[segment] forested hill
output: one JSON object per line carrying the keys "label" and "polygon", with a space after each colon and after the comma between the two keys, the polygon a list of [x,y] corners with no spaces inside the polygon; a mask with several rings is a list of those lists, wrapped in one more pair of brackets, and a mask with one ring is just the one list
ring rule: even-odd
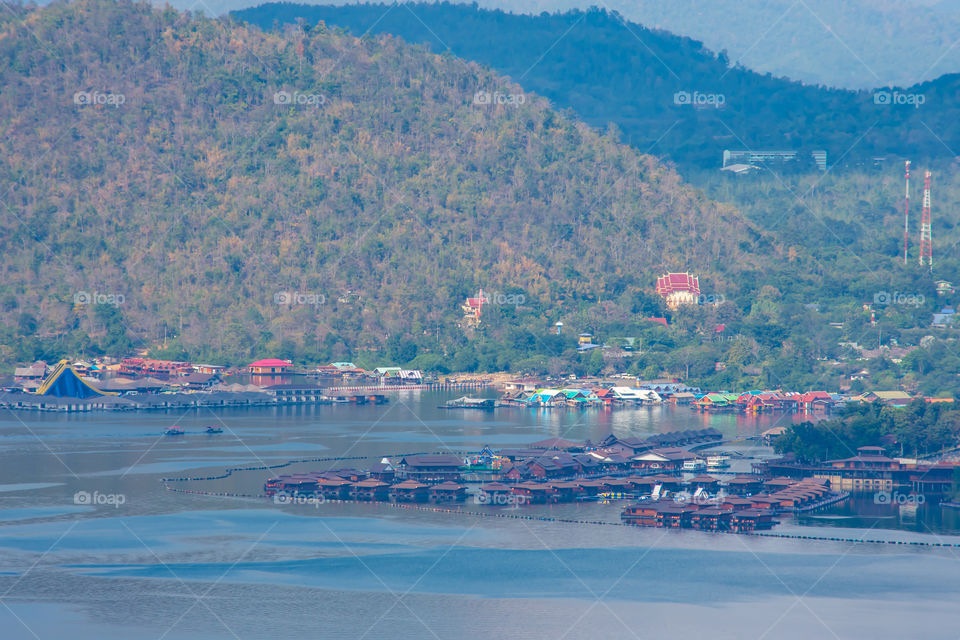
{"label": "forested hill", "polygon": [[[544,100],[480,66],[387,37],[361,39],[322,27],[266,33],[244,24],[109,0],[82,0],[34,9],[10,8],[0,16],[0,168],[5,188],[0,226],[0,348],[6,361],[131,349],[168,341],[169,353],[236,363],[256,355],[282,355],[299,359],[348,357],[405,344],[382,358],[405,358],[426,347],[452,354],[468,340],[458,326],[463,298],[482,287],[524,303],[492,312],[526,318],[498,337],[524,352],[534,351],[555,320],[588,313],[593,327],[624,331],[658,308],[652,299],[655,278],[666,270],[696,270],[704,287],[733,296],[759,286],[779,252],[733,210],[705,199],[661,163],[554,111]],[[477,92],[514,97],[509,103],[476,101]]]}
{"label": "forested hill", "polygon": [[265,28],[300,20],[308,26],[320,23],[348,29],[353,35],[391,33],[409,42],[426,43],[434,52],[446,52],[487,65],[562,107],[569,107],[589,123],[602,127],[615,122],[629,143],[690,167],[718,167],[725,149],[825,149],[831,166],[870,164],[875,156],[909,156],[915,160],[953,157],[960,146],[960,123],[955,115],[960,76],[952,75],[907,88],[855,92],[810,86],[732,66],[725,53],[709,52],[700,42],[625,21],[618,15],[597,9],[531,16],[479,9],[474,5],[436,3],[323,6],[271,3],[233,13],[237,17]]}

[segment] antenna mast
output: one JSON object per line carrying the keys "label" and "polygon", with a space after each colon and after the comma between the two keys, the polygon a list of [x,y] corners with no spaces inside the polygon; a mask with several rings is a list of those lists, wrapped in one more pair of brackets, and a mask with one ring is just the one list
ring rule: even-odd
{"label": "antenna mast", "polygon": [[908,231],[909,209],[909,191],[910,169],[911,161],[907,160],[905,163],[905,177],[906,181],[905,196],[905,215],[904,238],[904,264],[907,265],[908,261]]}
{"label": "antenna mast", "polygon": [[932,272],[932,239],[931,216],[931,196],[930,187],[932,174],[928,169],[925,173],[923,200],[921,232],[921,243],[919,265],[927,264]]}

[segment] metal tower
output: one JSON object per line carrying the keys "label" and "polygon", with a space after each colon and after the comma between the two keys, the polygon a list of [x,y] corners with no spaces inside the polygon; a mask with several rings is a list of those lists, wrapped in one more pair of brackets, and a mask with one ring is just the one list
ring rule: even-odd
{"label": "metal tower", "polygon": [[932,240],[931,217],[931,199],[930,186],[932,173],[929,170],[925,172],[921,228],[921,240],[919,264],[922,265],[927,264],[932,272]]}
{"label": "metal tower", "polygon": [[908,238],[909,202],[909,190],[910,168],[911,161],[907,160],[905,163],[905,177],[906,181],[905,198],[905,215],[904,238],[904,264],[907,265],[908,261]]}

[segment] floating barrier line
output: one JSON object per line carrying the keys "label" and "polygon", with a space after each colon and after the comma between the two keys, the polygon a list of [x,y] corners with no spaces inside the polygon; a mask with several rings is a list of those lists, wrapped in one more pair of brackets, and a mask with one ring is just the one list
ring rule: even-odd
{"label": "floating barrier line", "polygon": [[[226,479],[236,472],[270,470],[284,468],[296,464],[311,462],[328,462],[358,460],[363,460],[386,457],[391,458],[430,454],[432,452],[414,452],[410,453],[393,454],[386,456],[351,456],[323,457],[296,459],[273,465],[268,465],[240,467],[227,467],[223,475],[200,477],[191,477],[185,476],[181,477],[161,478],[160,481],[164,483],[171,482],[181,482],[215,480]],[[449,455],[469,455],[476,452],[451,451]]]}

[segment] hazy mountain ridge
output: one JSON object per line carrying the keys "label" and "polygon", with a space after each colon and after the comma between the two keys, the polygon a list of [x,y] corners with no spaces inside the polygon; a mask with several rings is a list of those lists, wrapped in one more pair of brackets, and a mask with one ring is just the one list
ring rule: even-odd
{"label": "hazy mountain ridge", "polygon": [[770,73],[810,84],[856,89],[864,89],[895,85],[909,86],[960,71],[960,50],[953,45],[960,39],[960,6],[948,0],[937,2],[882,2],[873,0],[718,0],[707,2],[700,0],[673,0],[669,2],[638,0],[480,0],[478,6],[532,15],[574,9],[584,10],[594,5],[616,11],[631,21],[702,41],[713,51],[726,51],[730,59],[760,73]]}
{"label": "hazy mountain ridge", "polygon": [[949,75],[924,84],[875,92],[826,89],[763,75],[735,66],[722,54],[715,54],[698,41],[648,29],[601,10],[525,16],[445,3],[427,3],[400,5],[370,4],[319,6],[275,2],[234,14],[263,28],[299,21],[345,27],[352,33],[392,33],[410,42],[427,43],[437,54],[449,49],[455,55],[487,65],[562,106],[572,108],[583,120],[600,127],[615,123],[634,147],[668,157],[684,167],[718,168],[724,149],[802,149],[808,164],[811,149],[825,149],[829,166],[871,165],[874,157],[952,158],[960,143],[960,125],[955,116],[956,97],[960,91],[960,75]]}

